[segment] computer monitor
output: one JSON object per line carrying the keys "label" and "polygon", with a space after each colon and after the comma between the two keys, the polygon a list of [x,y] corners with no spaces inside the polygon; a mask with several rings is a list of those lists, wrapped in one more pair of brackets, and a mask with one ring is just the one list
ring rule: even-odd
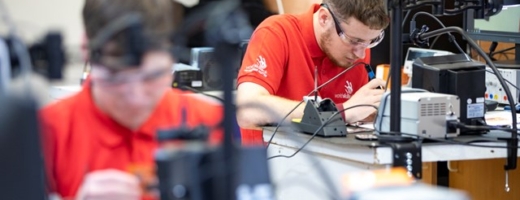
{"label": "computer monitor", "polygon": [[[474,40],[492,41],[501,43],[514,43],[515,45],[514,52],[515,50],[515,60],[511,60],[507,62],[502,62],[502,66],[520,67],[520,0],[504,0],[504,6],[498,14],[492,16],[487,19],[475,19],[473,10],[469,10],[465,15],[465,28],[469,36]],[[485,48],[484,51],[488,51]]]}

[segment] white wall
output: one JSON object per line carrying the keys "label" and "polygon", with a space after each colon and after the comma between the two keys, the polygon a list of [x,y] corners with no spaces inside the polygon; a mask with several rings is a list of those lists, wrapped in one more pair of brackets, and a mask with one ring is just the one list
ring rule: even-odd
{"label": "white wall", "polygon": [[520,32],[520,5],[515,7],[510,7],[501,11],[501,12],[494,16],[490,16],[489,22],[483,19],[479,20],[475,20],[475,28],[478,28],[482,30],[502,31],[513,32]]}
{"label": "white wall", "polygon": [[[83,36],[83,22],[81,16],[81,11],[85,0],[1,0],[6,7],[17,28],[18,33],[24,42],[29,45],[40,39],[50,30],[58,30],[62,33],[67,53],[67,64],[64,70],[64,78],[60,81],[56,81],[47,83],[42,77],[36,76],[31,77],[35,90],[35,94],[42,105],[52,102],[48,92],[49,84],[54,85],[79,85],[79,81],[82,73],[83,60],[80,52],[80,46]],[[0,33],[0,37],[5,37],[7,32],[7,26],[1,17],[5,13],[0,13]],[[21,85],[13,80],[13,91],[24,87],[15,87]]]}
{"label": "white wall", "polygon": [[[310,7],[312,4],[316,3],[320,3],[323,1],[321,0],[280,0],[283,8],[284,13],[290,13],[294,14],[306,12]],[[263,0],[266,5],[268,9],[276,13],[280,13],[278,11],[278,6],[277,1],[279,0]]]}
{"label": "white wall", "polygon": [[[19,34],[26,43],[32,43],[34,40],[42,38],[48,30],[58,30],[62,33],[66,45],[69,51],[76,51],[69,48],[79,48],[82,40],[83,28],[83,23],[81,17],[81,11],[85,0],[0,0],[4,2],[12,19],[17,27]],[[0,21],[0,36],[5,36],[6,24],[2,21]]]}

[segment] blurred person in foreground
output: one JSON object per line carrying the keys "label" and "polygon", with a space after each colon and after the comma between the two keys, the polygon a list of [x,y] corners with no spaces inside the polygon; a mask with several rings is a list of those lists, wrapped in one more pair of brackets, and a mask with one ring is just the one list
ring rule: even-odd
{"label": "blurred person in foreground", "polygon": [[[220,103],[194,95],[186,95],[181,91],[171,88],[172,78],[172,67],[175,60],[170,53],[172,45],[170,38],[174,28],[172,13],[173,5],[171,0],[86,0],[83,10],[83,19],[90,50],[89,58],[92,68],[89,77],[84,83],[80,92],[72,96],[49,105],[41,110],[42,134],[49,192],[65,199],[153,199],[159,196],[143,195],[142,184],[144,176],[137,176],[133,170],[144,168],[153,171],[155,163],[154,152],[159,145],[155,135],[158,130],[178,127],[182,124],[192,127],[202,124],[212,127],[218,127],[224,112]],[[141,19],[140,28],[142,35],[137,42],[142,44],[132,46],[129,31],[125,29],[112,35],[97,49],[91,44],[113,27],[115,21],[136,13]],[[127,64],[128,55],[135,55],[131,48],[143,48],[141,56],[136,64]],[[222,139],[221,129],[212,129],[208,143],[216,143]]]}
{"label": "blurred person in foreground", "polygon": [[[380,79],[369,80],[365,65],[370,63],[370,49],[380,43],[384,37],[384,29],[388,26],[389,22],[385,0],[323,0],[322,4],[313,4],[306,13],[297,15],[289,14],[272,16],[263,21],[255,30],[249,42],[237,80],[237,97],[236,102],[238,107],[249,104],[258,104],[268,106],[277,112],[279,116],[285,116],[308,94],[346,69],[351,68],[347,72],[317,91],[319,97],[332,99],[335,103],[339,110],[361,104],[370,104],[377,107],[384,91],[376,88],[386,85],[384,81]],[[266,124],[279,123],[263,110],[254,108],[241,108],[237,114],[237,119],[241,129],[242,144],[247,145],[263,145],[263,136],[259,127]],[[353,123],[370,119],[376,109],[369,107],[358,107],[343,112],[343,117],[347,123]],[[302,118],[305,104],[300,106],[286,119]]]}

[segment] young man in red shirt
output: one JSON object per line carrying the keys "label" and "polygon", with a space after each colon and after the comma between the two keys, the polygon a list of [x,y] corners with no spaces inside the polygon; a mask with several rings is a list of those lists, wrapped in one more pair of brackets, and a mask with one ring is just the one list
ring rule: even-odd
{"label": "young man in red shirt", "polygon": [[[46,170],[50,192],[65,198],[90,199],[142,199],[141,179],[134,174],[136,169],[154,169],[154,152],[159,145],[155,135],[158,130],[178,127],[182,124],[192,127],[202,124],[212,127],[217,127],[222,119],[222,108],[220,104],[192,95],[185,95],[180,91],[171,88],[173,59],[170,53],[172,43],[169,39],[173,30],[172,0],[87,0],[83,9],[83,18],[91,50],[97,54],[96,58],[90,54],[92,69],[89,77],[78,94],[50,105],[41,111]],[[124,63],[130,47],[130,31],[114,28],[129,22],[122,19],[137,13],[141,18],[142,35],[138,42],[145,42],[146,48],[136,65]],[[217,129],[210,136],[210,142],[220,140],[221,134]],[[100,45],[100,50],[93,47],[94,40]],[[107,40],[100,42],[100,34]],[[114,25],[114,21],[118,21],[118,26]]]}
{"label": "young man in red shirt", "polygon": [[[241,105],[261,104],[270,107],[280,116],[284,116],[318,85],[319,86],[330,80],[344,70],[350,68],[347,72],[317,91],[322,98],[331,98],[340,109],[360,104],[371,104],[377,106],[384,91],[376,88],[385,84],[384,80],[376,79],[368,82],[368,76],[363,63],[369,63],[370,48],[378,44],[384,37],[383,29],[389,25],[389,19],[384,0],[324,0],[322,5],[313,5],[307,12],[300,15],[279,15],[268,18],[255,30],[248,45],[237,80],[238,85],[236,102],[239,109],[237,115],[238,122],[241,128],[242,143],[246,145],[263,144],[262,132],[257,126],[277,122],[269,113],[260,109],[250,108],[240,108]],[[350,123],[360,121],[372,114],[375,110],[369,107],[358,107],[343,112],[345,120]],[[304,104],[298,107],[287,119],[303,117]]]}

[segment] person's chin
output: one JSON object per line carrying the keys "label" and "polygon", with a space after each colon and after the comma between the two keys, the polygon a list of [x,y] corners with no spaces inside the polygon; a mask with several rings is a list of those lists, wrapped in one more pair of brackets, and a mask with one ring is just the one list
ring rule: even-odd
{"label": "person's chin", "polygon": [[345,61],[339,63],[338,65],[342,68],[347,68],[352,67],[350,66],[354,63],[353,62],[347,61],[343,60]]}
{"label": "person's chin", "polygon": [[354,64],[356,60],[354,59],[352,59],[346,58],[345,61],[346,65],[349,66],[353,64],[353,62]]}
{"label": "person's chin", "polygon": [[120,113],[125,114],[122,116],[133,117],[145,115],[150,113],[149,109],[143,108],[138,108],[140,109],[133,108],[135,109],[122,110],[122,112]]}
{"label": "person's chin", "polygon": [[122,125],[132,129],[138,128],[142,123],[144,123],[149,116],[149,113],[145,113],[144,111],[138,112],[140,111],[128,111],[126,112],[121,112],[116,115],[113,116],[115,121],[116,120]]}
{"label": "person's chin", "polygon": [[132,107],[123,107],[118,109],[115,111],[117,115],[117,116],[126,117],[136,117],[144,115],[148,113],[149,113],[150,108],[149,110],[147,107],[138,107],[140,108]]}

